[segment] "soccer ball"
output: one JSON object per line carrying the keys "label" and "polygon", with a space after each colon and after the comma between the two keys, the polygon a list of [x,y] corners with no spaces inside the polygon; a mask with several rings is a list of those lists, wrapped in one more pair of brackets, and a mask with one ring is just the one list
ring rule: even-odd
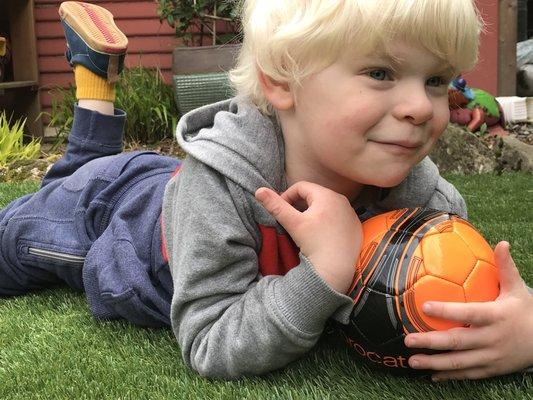
{"label": "soccer ball", "polygon": [[395,371],[414,372],[408,365],[407,360],[412,354],[421,353],[421,349],[409,349],[404,344],[404,338],[407,333],[443,330],[462,325],[452,321],[429,317],[423,313],[422,306],[425,301],[479,302],[495,300],[499,293],[498,273],[492,249],[479,232],[468,222],[453,214],[422,208],[411,208],[397,210],[375,216],[363,223],[363,241],[353,284],[348,293],[355,303],[348,326],[342,325],[341,331],[350,348],[369,363]]}

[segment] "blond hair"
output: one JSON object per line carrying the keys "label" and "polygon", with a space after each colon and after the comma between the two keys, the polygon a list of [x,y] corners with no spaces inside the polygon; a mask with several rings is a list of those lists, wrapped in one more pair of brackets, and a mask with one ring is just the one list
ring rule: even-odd
{"label": "blond hair", "polygon": [[299,85],[304,78],[325,68],[334,63],[345,49],[354,48],[366,53],[376,48],[386,53],[385,44],[393,38],[419,44],[443,60],[457,73],[471,69],[477,61],[478,49],[478,37],[483,25],[473,0],[242,0],[242,11],[243,43],[236,66],[230,73],[230,80],[237,94],[248,97],[264,114],[272,114],[273,109],[263,94],[257,74],[258,69],[276,81]]}

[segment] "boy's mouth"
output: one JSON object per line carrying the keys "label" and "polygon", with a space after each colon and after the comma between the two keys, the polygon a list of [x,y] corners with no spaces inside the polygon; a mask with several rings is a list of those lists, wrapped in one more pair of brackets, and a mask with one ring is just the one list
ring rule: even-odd
{"label": "boy's mouth", "polygon": [[411,153],[414,151],[419,149],[424,143],[404,140],[394,141],[388,141],[368,140],[371,142],[378,144],[382,148],[390,152],[397,154],[402,154]]}

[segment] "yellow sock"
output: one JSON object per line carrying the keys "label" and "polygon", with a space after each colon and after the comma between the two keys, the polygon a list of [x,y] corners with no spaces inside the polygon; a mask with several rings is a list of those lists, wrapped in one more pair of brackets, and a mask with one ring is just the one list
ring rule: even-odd
{"label": "yellow sock", "polygon": [[78,100],[83,99],[88,99],[108,101],[115,102],[115,84],[108,83],[106,79],[95,74],[88,69],[81,65],[76,64],[74,68],[76,87],[76,97]]}

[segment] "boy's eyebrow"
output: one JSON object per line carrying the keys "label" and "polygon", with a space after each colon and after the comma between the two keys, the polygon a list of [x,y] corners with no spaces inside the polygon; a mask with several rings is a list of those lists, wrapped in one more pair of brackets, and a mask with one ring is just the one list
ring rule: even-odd
{"label": "boy's eyebrow", "polygon": [[390,65],[394,67],[396,67],[400,65],[400,63],[398,59],[391,56],[387,54],[376,54],[372,55],[367,55],[366,57],[367,61],[373,61],[382,62]]}
{"label": "boy's eyebrow", "polygon": [[[383,63],[389,65],[394,70],[398,70],[401,65],[401,58],[395,57],[385,53],[381,54],[373,54],[365,56],[367,62],[372,62]],[[437,65],[430,69],[437,71],[436,73],[444,75],[447,77],[454,78],[456,74],[456,72],[454,68],[445,62],[443,65]]]}

